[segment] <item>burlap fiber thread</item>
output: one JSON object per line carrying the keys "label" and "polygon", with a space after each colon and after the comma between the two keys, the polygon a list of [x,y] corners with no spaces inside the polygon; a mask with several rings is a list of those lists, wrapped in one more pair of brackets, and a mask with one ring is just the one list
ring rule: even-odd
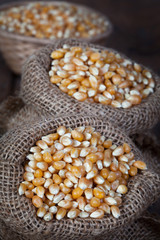
{"label": "burlap fiber thread", "polygon": [[85,115],[90,114],[97,116],[102,117],[110,121],[116,125],[122,128],[129,133],[135,133],[153,127],[154,124],[156,124],[160,115],[160,84],[159,77],[152,73],[154,77],[156,84],[155,92],[149,96],[149,97],[142,101],[142,103],[129,109],[119,109],[109,106],[98,103],[89,103],[86,101],[80,102],[63,92],[55,85],[49,82],[49,73],[51,61],[50,55],[53,50],[61,48],[65,42],[71,46],[80,46],[84,47],[89,46],[98,49],[107,49],[107,48],[83,42],[76,40],[71,39],[67,40],[60,41],[54,45],[49,45],[30,57],[24,66],[22,75],[21,90],[21,96],[26,104],[32,105],[40,111],[48,113],[55,117],[56,116],[71,115],[75,115],[78,113]]}
{"label": "burlap fiber thread", "polygon": [[[143,217],[140,218],[132,223],[125,225],[114,231],[104,235],[103,237],[92,237],[92,240],[159,240],[160,238],[160,227],[159,229],[160,223],[160,219],[155,217],[148,213],[145,213]],[[23,236],[13,231],[6,226],[3,221],[0,221],[0,227],[1,225],[0,232],[0,240],[25,240],[27,239]]]}
{"label": "burlap fiber thread", "polygon": [[[53,40],[47,39],[40,39],[9,32],[4,30],[0,29],[0,49],[3,55],[3,56],[11,70],[18,74],[21,74],[22,68],[22,66],[26,59],[35,51],[36,51],[47,44],[56,43],[57,39]],[[98,13],[106,19],[107,19],[109,23],[107,30],[102,34],[97,35],[94,38],[82,39],[88,42],[99,43],[97,44],[102,44],[102,45],[106,43],[106,38],[111,34],[112,30],[112,25],[106,16],[105,17],[102,13]],[[0,11],[2,11],[15,6],[25,5],[29,3],[29,1],[21,1],[16,3],[16,2],[8,4],[6,4],[0,7]],[[88,7],[73,3],[63,2],[54,1],[54,4],[58,5],[64,3],[68,5],[73,5],[79,7],[80,7],[85,11],[89,11],[89,12],[93,11],[93,9],[88,8]],[[46,4],[52,2],[50,1],[45,1]],[[94,10],[96,13],[97,11]]]}
{"label": "burlap fiber thread", "polygon": [[128,192],[123,199],[123,204],[120,208],[121,214],[120,218],[116,219],[111,216],[106,216],[102,219],[80,219],[78,218],[73,220],[63,219],[60,221],[53,220],[50,222],[46,222],[36,217],[36,211],[30,200],[23,196],[19,196],[17,191],[19,184],[22,180],[23,171],[23,164],[31,146],[33,146],[38,139],[42,136],[55,131],[59,125],[64,125],[72,128],[83,125],[90,125],[94,127],[107,138],[111,138],[115,144],[119,145],[125,142],[129,143],[135,155],[135,158],[141,160],[148,160],[143,158],[140,152],[129,138],[120,130],[109,123],[94,117],[87,117],[77,116],[69,117],[67,116],[38,122],[33,125],[26,125],[23,127],[12,130],[3,135],[0,141],[0,193],[1,197],[0,204],[0,217],[11,230],[23,235],[26,240],[31,239],[35,240],[66,239],[89,239],[89,237],[103,236],[111,231],[129,223],[139,217],[145,209],[156,200],[160,192],[160,177],[149,169],[138,173],[136,177],[131,178],[128,184]]}

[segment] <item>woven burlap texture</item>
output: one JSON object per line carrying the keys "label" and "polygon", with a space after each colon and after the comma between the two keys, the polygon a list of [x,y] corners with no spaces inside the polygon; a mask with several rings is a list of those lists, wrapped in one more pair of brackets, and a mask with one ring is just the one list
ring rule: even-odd
{"label": "woven burlap texture", "polygon": [[[9,32],[5,30],[0,29],[0,49],[3,55],[3,56],[11,70],[18,74],[21,74],[23,64],[28,57],[36,51],[47,44],[56,43],[57,39],[53,40],[47,39],[40,39]],[[83,40],[94,43],[102,44],[102,45],[106,43],[106,38],[111,34],[112,30],[112,25],[108,18],[101,13],[99,13],[100,15],[105,17],[105,19],[107,19],[109,24],[107,29],[105,33],[97,35],[97,36]],[[2,11],[15,6],[24,5],[28,4],[29,3],[25,1],[21,1],[18,3],[10,3],[3,5],[0,7],[0,11]],[[75,5],[75,6],[80,7],[85,11],[89,11],[90,12],[94,10],[84,6],[82,6],[78,4],[74,3],[70,5]],[[58,5],[63,3],[61,2],[55,1],[54,1],[54,4]],[[67,2],[62,2],[64,3],[68,5],[69,5],[71,4]],[[50,1],[45,1],[46,5]]]}
{"label": "woven burlap texture", "polygon": [[146,133],[140,134],[136,134],[131,136],[132,139],[143,154],[144,156],[144,158],[148,158],[149,159],[148,163],[148,167],[150,168],[160,176],[160,143],[159,141],[153,132],[149,131],[144,132]]}
{"label": "woven burlap texture", "polygon": [[19,196],[17,190],[22,178],[24,170],[22,165],[29,150],[41,136],[54,132],[59,125],[64,125],[72,128],[83,125],[90,125],[94,127],[107,138],[113,139],[113,142],[118,145],[128,141],[133,151],[136,159],[143,160],[148,160],[143,158],[140,152],[129,138],[120,130],[109,123],[94,117],[75,116],[71,117],[65,116],[67,117],[45,120],[38,122],[33,125],[30,124],[23,127],[12,130],[4,135],[0,140],[0,193],[1,197],[0,204],[0,219],[2,219],[8,227],[17,232],[24,235],[25,239],[42,240],[57,239],[84,239],[88,240],[90,236],[98,236],[106,234],[110,231],[114,231],[118,227],[127,224],[140,216],[144,210],[156,200],[160,192],[160,177],[149,169],[141,172],[129,180],[128,187],[128,192],[123,199],[123,204],[120,208],[121,214],[120,218],[116,219],[111,216],[106,216],[102,219],[80,219],[78,218],[73,220],[67,219],[63,219],[59,221],[54,220],[50,222],[46,222],[36,217],[36,211],[30,200],[23,196]]}
{"label": "woven burlap texture", "polygon": [[[156,124],[160,115],[160,84],[159,77],[153,74],[156,84],[155,92],[149,96],[149,97],[142,101],[142,103],[129,109],[118,109],[111,106],[104,105],[99,103],[88,103],[87,101],[81,102],[78,101],[60,90],[57,86],[50,83],[48,73],[51,67],[51,60],[50,55],[52,51],[61,47],[62,47],[65,42],[71,46],[80,46],[84,47],[89,46],[98,49],[106,49],[106,48],[96,45],[86,43],[76,40],[71,39],[69,40],[64,40],[54,45],[49,45],[30,57],[24,66],[22,75],[21,90],[21,96],[26,104],[32,105],[41,111],[49,112],[53,116],[62,116],[66,113],[70,115],[80,113],[85,115],[89,113],[93,114],[93,115],[105,118],[109,120],[129,133],[136,133],[152,127]],[[116,52],[110,49],[107,50]]]}
{"label": "woven burlap texture", "polygon": [[[159,240],[160,238],[160,227],[159,229],[160,223],[160,219],[148,213],[145,213],[142,217],[132,223],[127,224],[119,229],[114,230],[114,231],[104,235],[103,237],[93,237],[90,239],[95,240]],[[3,221],[0,221],[0,239],[3,240],[27,240],[24,236],[14,232],[6,226]],[[32,240],[32,238],[29,239]]]}
{"label": "woven burlap texture", "polygon": [[[25,105],[21,98],[17,96],[9,96],[7,99],[0,104],[0,136],[1,136],[6,132],[14,128],[22,126],[25,124],[32,123],[41,118],[41,116],[41,114],[35,109],[31,106]],[[45,116],[46,115],[42,115],[44,118]]]}

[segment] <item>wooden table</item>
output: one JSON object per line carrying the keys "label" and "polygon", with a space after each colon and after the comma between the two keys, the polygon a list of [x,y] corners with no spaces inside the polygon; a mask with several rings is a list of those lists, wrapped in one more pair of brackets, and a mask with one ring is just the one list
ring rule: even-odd
{"label": "wooden table", "polygon": [[[89,5],[88,6],[100,11],[108,16],[112,22],[114,26],[114,30],[112,35],[106,40],[106,46],[114,48],[121,51],[127,55],[131,58],[151,68],[156,72],[160,74],[160,9],[160,1],[158,0],[102,0],[78,0],[73,2]],[[1,55],[0,57],[0,102],[5,99],[8,95],[12,95],[17,93],[19,89],[20,81],[20,77],[13,74],[6,65]],[[153,212],[160,212],[160,200],[149,209]],[[154,130],[160,140],[160,123]],[[0,4],[8,2],[12,2],[12,0],[7,1],[5,0],[1,0]]]}

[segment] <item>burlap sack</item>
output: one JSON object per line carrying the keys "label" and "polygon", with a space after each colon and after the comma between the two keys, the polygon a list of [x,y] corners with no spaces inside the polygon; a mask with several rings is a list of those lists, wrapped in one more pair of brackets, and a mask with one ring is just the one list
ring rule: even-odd
{"label": "burlap sack", "polygon": [[[59,48],[63,46],[64,43],[70,44],[71,46],[76,45],[84,47],[88,46],[93,47],[99,49],[107,49],[101,46],[86,43],[76,40],[70,39],[61,41],[54,45],[49,45],[30,57],[24,66],[22,75],[21,92],[21,96],[25,103],[32,105],[38,109],[38,110],[50,113],[53,116],[62,116],[66,114],[71,115],[79,113],[86,115],[86,114],[90,113],[96,116],[102,117],[112,122],[116,125],[124,129],[129,133],[136,133],[145,129],[151,128],[158,121],[160,114],[160,84],[159,77],[152,73],[154,77],[156,84],[155,92],[149,96],[149,97],[142,101],[142,103],[129,109],[119,109],[109,106],[97,103],[79,102],[75,99],[69,96],[65,93],[60,90],[57,86],[50,83],[48,73],[50,69],[51,60],[50,55],[52,51]],[[117,51],[111,50],[115,52]]]}
{"label": "burlap sack", "polygon": [[[31,106],[25,105],[21,98],[17,96],[10,96],[4,101],[0,104],[0,137],[6,132],[11,129],[14,128],[22,126],[25,124],[31,123],[34,122],[39,119],[42,118],[40,113],[35,109]],[[45,116],[43,115],[42,115],[43,117]]]}
{"label": "burlap sack", "polygon": [[[132,223],[127,224],[124,226],[120,227],[120,228],[106,234],[102,237],[92,237],[92,240],[159,240],[160,238],[160,218],[154,216],[148,213],[145,213],[142,217]],[[3,240],[25,240],[26,238],[20,234],[16,233],[6,226],[6,224],[2,221],[0,221],[0,239]]]}
{"label": "burlap sack", "polygon": [[50,222],[46,222],[36,217],[36,211],[30,200],[23,196],[19,196],[17,190],[20,183],[22,181],[23,169],[22,165],[29,150],[40,137],[56,130],[59,125],[63,125],[73,128],[82,125],[90,125],[94,127],[107,138],[113,139],[113,142],[118,145],[123,143],[124,141],[129,143],[135,155],[135,159],[145,160],[148,165],[148,159],[144,159],[139,151],[129,137],[128,137],[120,130],[109,123],[94,117],[82,116],[75,116],[69,117],[67,116],[38,122],[32,125],[26,125],[22,128],[18,128],[10,131],[0,138],[0,193],[1,197],[0,202],[0,218],[13,231],[23,235],[25,239],[41,240],[60,239],[85,239],[87,240],[93,237],[103,236],[109,232],[127,224],[139,217],[147,207],[153,203],[157,198],[160,192],[160,177],[149,169],[138,173],[136,177],[131,178],[128,184],[128,192],[124,197],[123,204],[120,208],[121,215],[120,218],[116,219],[111,216],[106,216],[102,219],[80,219],[78,218],[73,220],[63,219],[60,221],[53,220]]}

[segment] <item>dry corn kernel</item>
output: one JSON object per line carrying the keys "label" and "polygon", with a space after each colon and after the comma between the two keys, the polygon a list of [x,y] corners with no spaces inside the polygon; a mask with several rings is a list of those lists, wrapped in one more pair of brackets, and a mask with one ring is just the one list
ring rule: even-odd
{"label": "dry corn kernel", "polygon": [[108,181],[111,182],[115,181],[117,177],[115,173],[116,172],[110,172],[107,178]]}
{"label": "dry corn kernel", "polygon": [[109,170],[107,168],[103,168],[100,173],[101,176],[105,179],[107,179],[109,174]]}
{"label": "dry corn kernel", "polygon": [[38,208],[40,208],[43,204],[43,202],[41,198],[35,195],[34,197],[33,195],[32,201],[33,205]]}
{"label": "dry corn kernel", "polygon": [[35,178],[34,177],[33,173],[27,172],[26,171],[23,175],[24,180],[27,181],[31,181]]}
{"label": "dry corn kernel", "polygon": [[49,152],[45,152],[43,155],[43,160],[48,163],[51,163],[53,160],[51,154]]}
{"label": "dry corn kernel", "polygon": [[48,164],[45,162],[38,162],[37,165],[37,167],[43,171],[46,171],[48,168]]}
{"label": "dry corn kernel", "polygon": [[51,57],[54,59],[58,59],[63,57],[64,55],[64,53],[60,51],[56,50],[58,51],[54,51],[51,53]]}
{"label": "dry corn kernel", "polygon": [[68,200],[63,200],[59,202],[58,205],[59,206],[66,209],[70,209],[72,206],[72,202]]}
{"label": "dry corn kernel", "polygon": [[56,161],[54,162],[59,161],[64,157],[64,153],[61,151],[57,151],[53,156],[53,161]]}
{"label": "dry corn kernel", "polygon": [[58,184],[50,184],[49,187],[49,191],[50,193],[55,195],[59,193],[60,188]]}
{"label": "dry corn kernel", "polygon": [[56,184],[60,184],[62,181],[61,177],[57,174],[53,174],[53,182]]}
{"label": "dry corn kernel", "polygon": [[37,216],[41,218],[45,216],[44,215],[46,214],[46,209],[44,207],[40,207],[37,211]]}
{"label": "dry corn kernel", "polygon": [[100,206],[101,203],[99,198],[94,197],[90,200],[90,204],[91,206],[96,208]]}
{"label": "dry corn kernel", "polygon": [[144,162],[140,161],[135,161],[133,164],[133,166],[139,169],[143,170],[147,169],[146,164]]}
{"label": "dry corn kernel", "polygon": [[[99,133],[92,127],[87,127],[81,126],[74,129],[68,129],[64,126],[60,126],[57,130],[57,135],[51,134],[42,137],[42,140],[37,141],[39,146],[33,147],[30,149],[34,154],[27,155],[27,162],[25,165],[24,181],[20,184],[18,191],[20,196],[24,194],[27,198],[32,199],[33,205],[41,210],[37,210],[37,215],[47,221],[52,220],[55,214],[57,220],[62,219],[65,215],[69,218],[73,219],[79,216],[80,217],[85,218],[90,215],[91,218],[102,218],[106,213],[108,214],[112,213],[113,216],[118,218],[120,214],[119,210],[116,206],[122,205],[122,200],[121,195],[126,194],[128,190],[127,186],[127,182],[130,176],[136,175],[138,171],[138,167],[145,170],[146,166],[142,161],[136,161],[133,153],[129,145],[125,142],[122,146],[112,145],[112,140],[109,139],[105,141],[105,137]],[[81,139],[77,140],[72,136],[74,130],[76,133],[80,133],[84,136]],[[52,155],[58,157],[59,161],[51,161]],[[41,161],[37,161],[34,156],[42,152],[41,156],[38,156]],[[69,141],[70,138],[70,146],[65,146]],[[91,72],[95,70],[93,65]],[[46,143],[50,146],[46,148]],[[112,69],[115,67],[113,63]]]}
{"label": "dry corn kernel", "polygon": [[18,190],[19,194],[19,195],[23,195],[25,192],[27,188],[27,187],[28,186],[23,183],[21,183]]}
{"label": "dry corn kernel", "polygon": [[57,170],[59,170],[63,169],[66,165],[67,164],[63,161],[58,161],[53,163],[53,167]]}
{"label": "dry corn kernel", "polygon": [[43,155],[40,153],[34,153],[34,157],[36,161],[41,162],[43,159]]}
{"label": "dry corn kernel", "polygon": [[83,190],[79,187],[75,188],[72,192],[72,197],[75,199],[79,198],[83,193]]}
{"label": "dry corn kernel", "polygon": [[72,209],[68,212],[67,217],[73,219],[77,217],[79,215],[80,211],[77,209]]}
{"label": "dry corn kernel", "polygon": [[60,185],[60,187],[61,191],[65,194],[67,194],[71,192],[71,189],[63,184],[62,182]]}
{"label": "dry corn kernel", "polygon": [[35,179],[36,178],[40,178],[43,177],[43,173],[41,169],[37,169],[34,174]]}
{"label": "dry corn kernel", "polygon": [[40,186],[37,186],[36,188],[36,192],[37,196],[40,196],[38,197],[43,198],[45,191],[44,187]]}
{"label": "dry corn kernel", "polygon": [[109,139],[105,141],[104,142],[103,144],[104,148],[110,148],[112,145],[112,140]]}
{"label": "dry corn kernel", "polygon": [[64,208],[59,208],[59,209],[56,215],[56,219],[59,220],[60,220],[65,217],[65,216],[67,212]]}
{"label": "dry corn kernel", "polygon": [[88,160],[92,162],[93,163],[95,163],[98,159],[97,155],[96,155],[92,153],[86,156],[86,160]]}
{"label": "dry corn kernel", "polygon": [[125,144],[124,142],[123,147],[125,153],[130,153],[131,151],[131,150],[130,146],[126,143]]}
{"label": "dry corn kernel", "polygon": [[129,174],[130,176],[134,176],[137,175],[137,167],[131,166],[129,170]]}
{"label": "dry corn kernel", "polygon": [[84,138],[84,135],[82,133],[75,130],[74,129],[71,133],[73,138],[78,141],[82,142]]}
{"label": "dry corn kernel", "polygon": [[90,216],[92,218],[97,218],[98,219],[103,218],[104,214],[104,211],[102,209],[98,209],[100,210],[97,210],[91,213]]}
{"label": "dry corn kernel", "polygon": [[81,176],[81,172],[79,168],[80,167],[74,166],[72,166],[71,171],[77,178],[80,178]]}
{"label": "dry corn kernel", "polygon": [[45,180],[44,178],[36,178],[32,180],[33,185],[35,186],[39,186],[44,184]]}
{"label": "dry corn kernel", "polygon": [[105,193],[99,188],[98,189],[97,187],[93,189],[93,195],[98,198],[101,199],[103,199],[105,197]]}
{"label": "dry corn kernel", "polygon": [[116,206],[111,206],[111,211],[112,215],[116,218],[119,218],[120,214],[119,208]]}

